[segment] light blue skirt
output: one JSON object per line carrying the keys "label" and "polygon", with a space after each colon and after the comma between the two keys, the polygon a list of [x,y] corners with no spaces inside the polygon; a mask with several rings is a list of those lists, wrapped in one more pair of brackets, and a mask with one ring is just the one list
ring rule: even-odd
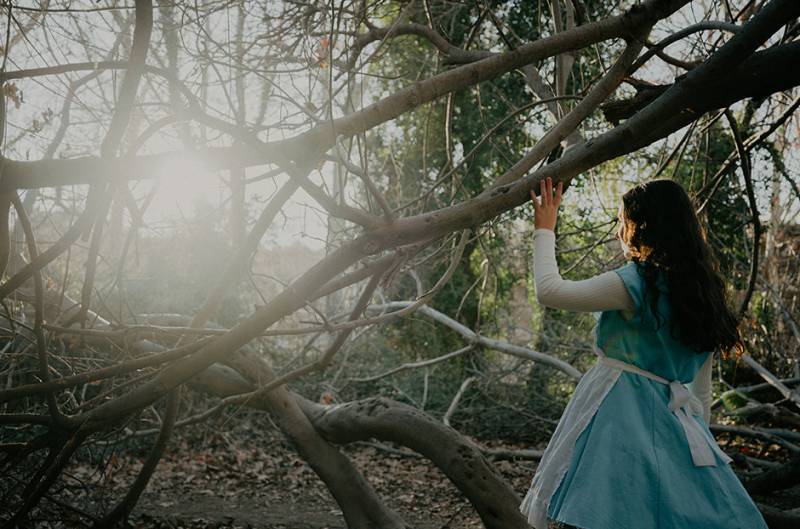
{"label": "light blue skirt", "polygon": [[[718,466],[694,466],[684,433],[667,406],[669,399],[669,387],[632,373],[623,372],[577,440],[568,471],[550,500],[547,512],[548,518],[585,529],[768,529],[762,516],[730,466],[718,458]],[[707,432],[708,428],[701,418],[694,417]]]}

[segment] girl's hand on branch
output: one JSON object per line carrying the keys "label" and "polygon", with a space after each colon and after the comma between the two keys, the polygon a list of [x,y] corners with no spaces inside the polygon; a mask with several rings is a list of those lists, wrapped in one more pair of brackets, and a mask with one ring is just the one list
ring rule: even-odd
{"label": "girl's hand on branch", "polygon": [[531,199],[534,205],[535,214],[534,223],[536,229],[542,228],[547,229],[554,230],[556,223],[558,209],[561,199],[563,187],[563,183],[559,180],[554,197],[553,192],[552,178],[548,177],[540,181],[540,202],[536,197],[534,190],[530,190]]}

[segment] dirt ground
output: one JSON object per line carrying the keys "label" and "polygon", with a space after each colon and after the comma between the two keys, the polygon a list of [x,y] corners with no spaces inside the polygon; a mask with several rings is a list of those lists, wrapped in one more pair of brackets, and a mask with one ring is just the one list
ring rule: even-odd
{"label": "dirt ground", "polygon": [[[344,529],[346,525],[341,512],[320,480],[276,430],[247,435],[212,435],[212,440],[200,442],[179,437],[174,440],[130,518],[131,526],[136,528],[251,529]],[[375,444],[355,444],[343,449],[356,464],[385,501],[411,525],[422,529],[481,528],[480,520],[470,505],[442,473],[425,459],[411,455],[401,448]],[[79,463],[70,468],[69,481],[81,485],[61,489],[62,499],[89,513],[105,512],[125,491],[141,466],[146,451],[143,447],[135,457],[129,451],[114,451],[110,457],[103,457],[104,466]],[[522,497],[536,468],[536,461],[495,461],[496,466]],[[765,497],[754,497],[756,501],[786,510],[800,508],[800,486]],[[519,449],[544,448],[540,446],[483,442],[493,448]],[[46,524],[41,527],[82,527],[62,519],[61,524]],[[742,445],[737,451],[750,454],[764,447]]]}
{"label": "dirt ground", "polygon": [[[174,452],[162,462],[132,516],[133,526],[143,528],[164,528],[337,529],[346,527],[341,511],[317,476],[281,439],[274,438],[260,446],[243,446],[224,452]],[[470,505],[439,469],[423,458],[397,454],[375,446],[357,445],[345,449],[381,497],[410,524],[421,529],[482,528],[479,519]],[[535,469],[535,461],[498,461],[496,466],[514,485],[517,490],[524,492]],[[120,461],[114,484],[129,483],[142,461]]]}

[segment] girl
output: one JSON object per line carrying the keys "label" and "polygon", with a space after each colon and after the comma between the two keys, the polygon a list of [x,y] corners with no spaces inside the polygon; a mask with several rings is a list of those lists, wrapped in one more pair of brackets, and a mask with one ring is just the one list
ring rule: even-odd
{"label": "girl", "polygon": [[619,211],[620,226],[616,235],[629,262],[621,267],[579,282],[561,279],[555,259],[554,231],[563,185],[559,182],[554,196],[551,178],[541,181],[540,202],[531,190],[535,219],[533,271],[537,301],[546,306],[579,311],[600,311],[592,342],[598,361],[582,377],[547,447],[520,508],[534,529],[547,529],[547,518],[583,529],[767,529],[763,517],[728,464],[732,460],[719,447],[708,429],[713,351],[741,354],[742,346],[736,319],[726,305],[724,285],[689,197],[680,185],[668,179],[652,180],[624,193]]}

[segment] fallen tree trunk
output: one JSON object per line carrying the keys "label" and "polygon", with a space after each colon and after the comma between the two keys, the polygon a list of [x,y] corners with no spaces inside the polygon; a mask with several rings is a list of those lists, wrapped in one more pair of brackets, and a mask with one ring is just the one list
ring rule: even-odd
{"label": "fallen tree trunk", "polygon": [[[298,452],[325,484],[341,508],[350,529],[404,529],[408,527],[399,516],[384,504],[372,487],[349,459],[320,435],[301,409],[293,394],[283,386],[263,395],[257,396],[248,402],[249,406],[269,412]],[[250,392],[255,388],[234,369],[218,365],[214,365],[190,381],[191,388],[223,397]],[[267,380],[274,378],[271,370],[259,357],[237,351],[235,363],[239,369],[244,369]]]}
{"label": "fallen tree trunk", "polygon": [[[247,402],[248,406],[283,415],[284,419],[276,416],[281,424],[293,428],[288,435],[294,441],[298,426],[305,423],[294,414],[301,409],[310,424],[327,441],[342,444],[374,438],[397,443],[420,453],[439,467],[472,504],[488,529],[513,528],[526,529],[528,525],[518,509],[520,500],[514,491],[497,472],[476,445],[463,435],[415,408],[383,398],[370,399],[337,406],[324,406],[308,400],[281,387],[267,394],[274,395],[277,391],[281,396],[270,404],[268,397],[260,395]],[[223,398],[252,390],[251,386],[236,372],[247,365],[240,363],[235,370],[214,365],[191,381],[191,387]],[[313,462],[329,457],[328,453],[308,452],[297,447],[301,454],[318,473],[325,470]],[[334,495],[339,484],[320,475]],[[303,427],[305,435],[315,436]]]}
{"label": "fallen tree trunk", "polygon": [[761,494],[777,490],[781,490],[789,488],[800,483],[800,454],[795,454],[793,458],[787,463],[776,468],[768,470],[744,483],[746,489],[752,494]]}
{"label": "fallen tree trunk", "polygon": [[514,491],[497,472],[476,446],[461,434],[413,407],[384,398],[379,397],[333,406],[320,405],[296,395],[303,410],[310,418],[313,425],[325,438],[338,443],[346,443],[374,438],[385,441],[392,441],[412,449],[424,455],[439,467],[472,504],[487,529],[527,528],[527,522],[518,509],[520,500]]}

